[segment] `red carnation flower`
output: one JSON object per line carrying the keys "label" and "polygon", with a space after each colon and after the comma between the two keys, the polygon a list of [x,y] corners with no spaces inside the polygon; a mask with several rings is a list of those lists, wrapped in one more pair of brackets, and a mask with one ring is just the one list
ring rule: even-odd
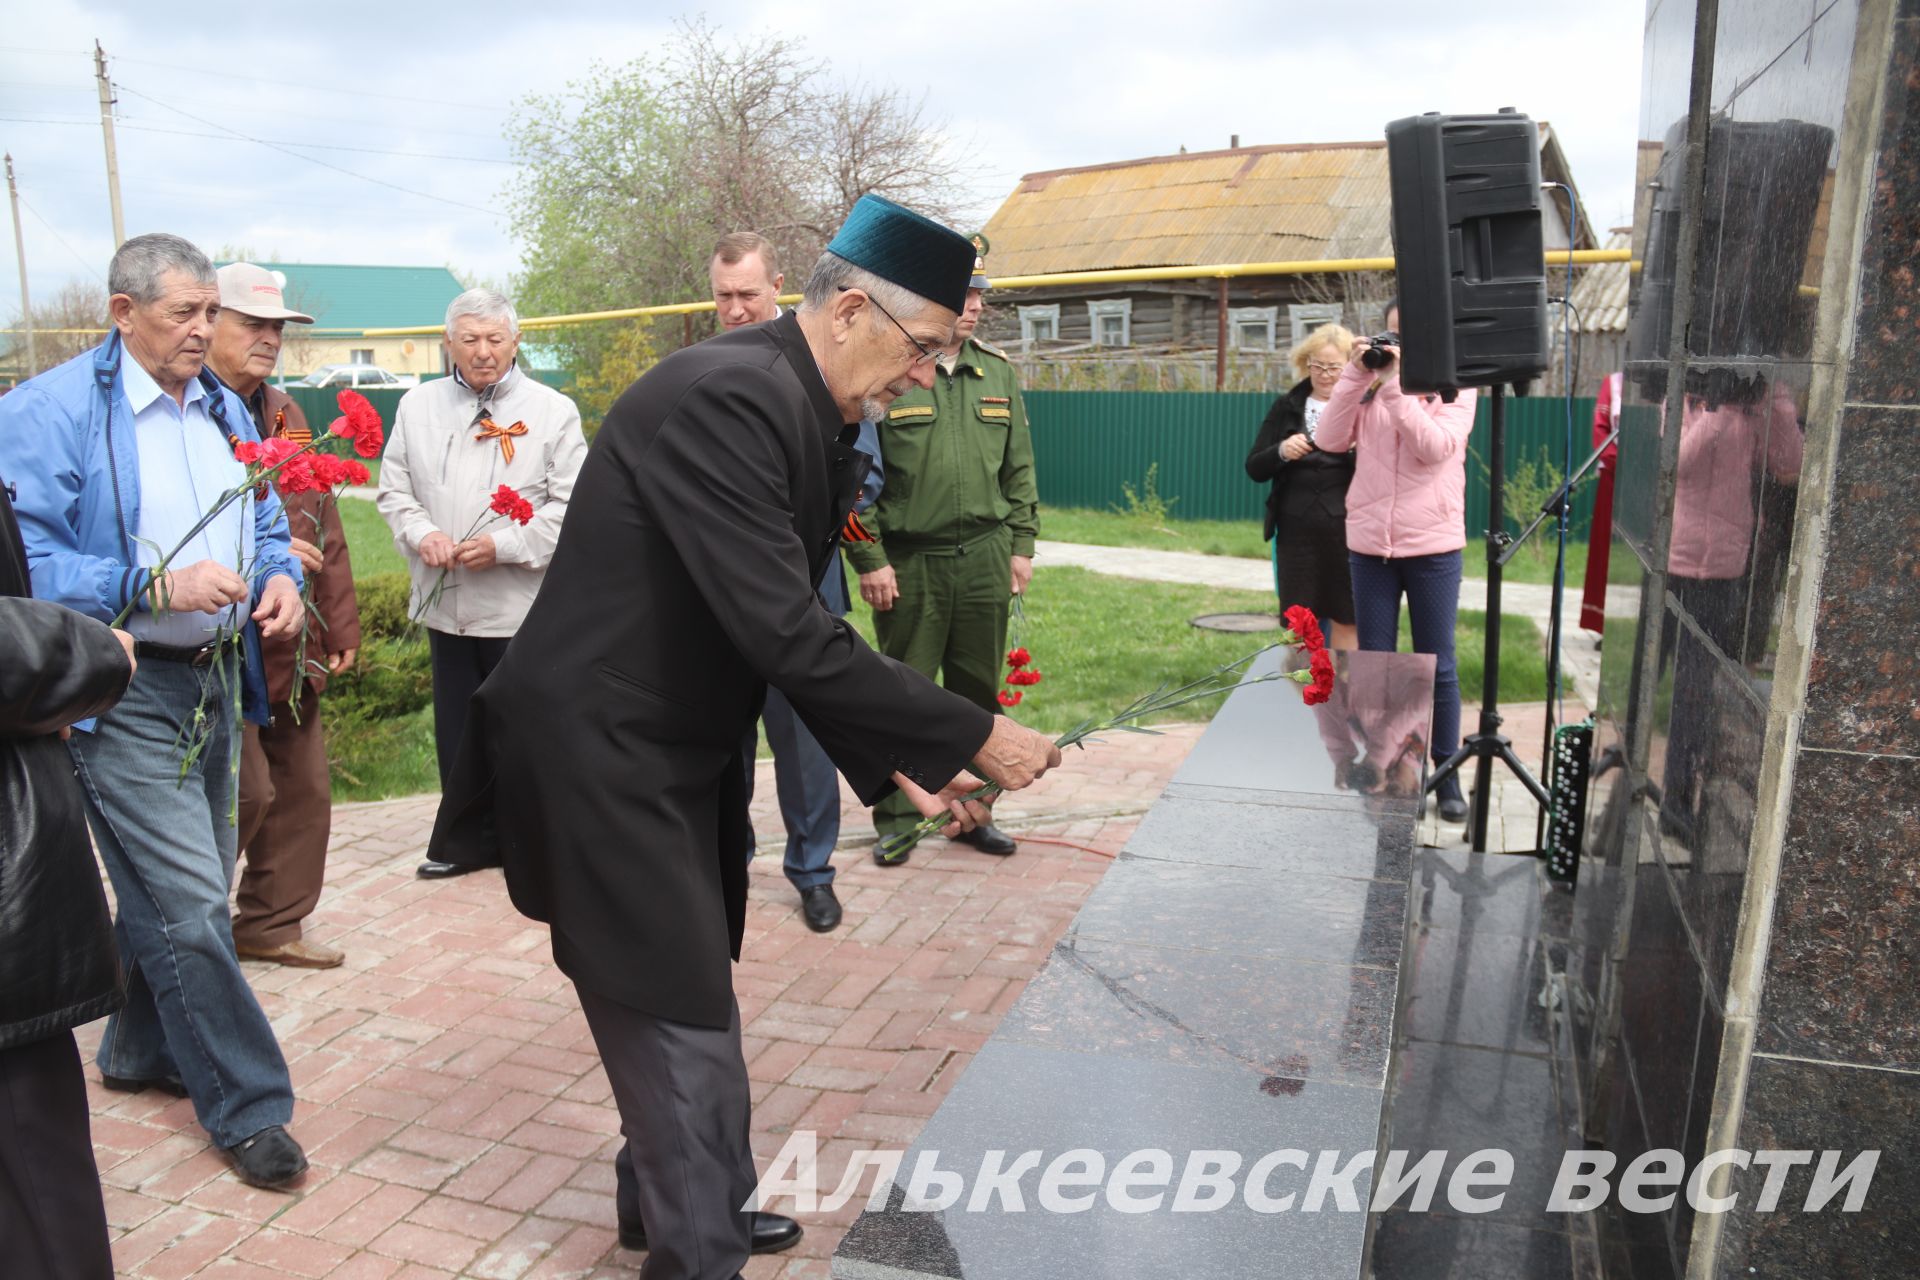
{"label": "red carnation flower", "polygon": [[523,526],[531,521],[535,513],[534,509],[530,502],[523,499],[516,499],[509,518]]}
{"label": "red carnation flower", "polygon": [[1324,648],[1315,650],[1311,653],[1309,670],[1312,677],[1312,684],[1303,692],[1303,701],[1310,706],[1328,701],[1334,684],[1334,669],[1332,659]]}
{"label": "red carnation flower", "polygon": [[316,489],[331,489],[344,483],[347,477],[346,464],[339,456],[327,452],[316,452],[310,455],[310,469],[315,481]]}
{"label": "red carnation flower", "polygon": [[304,455],[288,460],[280,469],[275,479],[276,486],[283,495],[289,496],[324,487],[317,481],[313,466],[313,455]]}
{"label": "red carnation flower", "polygon": [[519,494],[510,486],[501,484],[490,499],[490,510],[497,515],[512,516],[516,505],[522,501]]}
{"label": "red carnation flower", "polygon": [[1004,706],[1013,706],[1019,704],[1023,696],[1022,692],[1016,690],[1011,692],[1004,690],[997,694],[998,701]]}
{"label": "red carnation flower", "polygon": [[1017,669],[1026,665],[1031,662],[1031,653],[1024,647],[1016,647],[1009,652],[1006,659],[1008,666]]}
{"label": "red carnation flower", "polygon": [[1325,648],[1324,636],[1313,612],[1304,606],[1295,605],[1285,609],[1284,620],[1287,628],[1292,631],[1310,651],[1319,651]]}
{"label": "red carnation flower", "polygon": [[342,432],[340,420],[331,427],[335,434],[352,436],[356,440],[368,430],[381,431],[383,424],[379,413],[365,396],[351,389],[344,389],[337,395],[337,403],[343,415],[346,429]]}
{"label": "red carnation flower", "polygon": [[365,464],[356,459],[346,459],[343,464],[346,470],[346,483],[355,486],[362,486],[370,482],[370,471]]}
{"label": "red carnation flower", "polygon": [[378,420],[361,429],[354,439],[354,450],[363,458],[378,458],[384,450],[384,435]]}
{"label": "red carnation flower", "polygon": [[255,441],[239,441],[233,445],[234,458],[244,464],[251,465],[259,459],[261,452],[261,445]]}

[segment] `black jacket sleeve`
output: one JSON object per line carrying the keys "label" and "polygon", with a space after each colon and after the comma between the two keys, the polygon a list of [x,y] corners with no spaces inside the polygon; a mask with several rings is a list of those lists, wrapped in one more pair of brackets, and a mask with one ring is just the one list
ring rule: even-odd
{"label": "black jacket sleeve", "polygon": [[1265,417],[1245,462],[1245,470],[1250,479],[1258,483],[1266,483],[1275,480],[1283,461],[1279,453],[1279,445],[1283,438],[1302,428],[1288,394],[1284,393],[1276,398]]}
{"label": "black jacket sleeve", "polygon": [[992,715],[868,647],[853,627],[818,604],[805,548],[794,530],[788,479],[798,450],[822,448],[810,421],[795,434],[765,408],[780,401],[776,380],[740,367],[697,381],[661,428],[635,474],[642,498],[663,526],[720,625],[749,666],[768,684],[785,693],[858,795],[868,803],[891,790],[895,770],[936,791],[967,765],[991,733]]}
{"label": "black jacket sleeve", "polygon": [[131,681],[132,668],[120,643],[106,624],[50,602],[20,597],[0,597],[0,736],[39,737],[103,712],[117,703]]}

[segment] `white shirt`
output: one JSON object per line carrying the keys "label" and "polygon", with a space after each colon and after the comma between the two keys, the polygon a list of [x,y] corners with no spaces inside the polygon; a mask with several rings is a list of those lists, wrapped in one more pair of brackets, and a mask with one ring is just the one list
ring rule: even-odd
{"label": "white shirt", "polygon": [[1304,414],[1304,427],[1305,433],[1310,441],[1314,439],[1318,422],[1328,402],[1309,396],[1305,403]]}
{"label": "white shirt", "polygon": [[[187,382],[182,405],[166,394],[130,353],[122,354],[122,385],[133,414],[139,469],[140,506],[135,551],[138,566],[154,569],[227,490],[244,482],[246,467],[235,459],[229,442],[207,410],[205,389],[197,378]],[[169,561],[169,569],[180,570],[210,558],[250,578],[255,547],[251,492],[230,505]],[[136,638],[181,647],[199,646],[212,638],[221,627],[238,628],[246,622],[245,606],[233,605],[216,614],[196,612],[133,612],[125,625]]]}

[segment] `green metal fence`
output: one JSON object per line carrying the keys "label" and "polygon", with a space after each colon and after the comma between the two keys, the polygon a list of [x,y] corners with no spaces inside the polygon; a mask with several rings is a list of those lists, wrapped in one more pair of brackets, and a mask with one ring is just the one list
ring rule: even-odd
{"label": "green metal fence", "polygon": [[[1046,505],[1106,509],[1123,503],[1123,484],[1142,487],[1149,467],[1157,465],[1154,484],[1176,519],[1257,519],[1261,512],[1265,488],[1246,479],[1243,462],[1273,397],[1262,393],[1180,392],[1035,392],[1025,397],[1032,426],[1040,497]],[[1511,397],[1507,400],[1506,462],[1510,484],[1526,460],[1544,458],[1557,477],[1565,446],[1567,401],[1561,398]],[[1479,536],[1487,522],[1488,399],[1482,395],[1470,443],[1465,524],[1470,538]],[[1593,399],[1576,397],[1573,403],[1575,464],[1589,453]],[[1571,529],[1584,539],[1591,514],[1592,490],[1587,484],[1576,498]],[[1533,514],[1529,510],[1516,522],[1515,492],[1509,488],[1507,526],[1516,532]]]}

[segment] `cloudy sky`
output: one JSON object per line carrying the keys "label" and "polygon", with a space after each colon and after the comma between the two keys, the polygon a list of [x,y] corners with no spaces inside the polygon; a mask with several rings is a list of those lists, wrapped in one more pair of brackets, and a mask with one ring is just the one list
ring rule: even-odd
{"label": "cloudy sky", "polygon": [[[102,278],[113,247],[91,49],[100,40],[118,90],[117,137],[127,232],[178,231],[210,250],[233,244],[290,261],[449,265],[497,281],[510,280],[520,258],[504,215],[514,172],[503,133],[513,103],[659,49],[679,18],[702,15],[724,35],[775,34],[800,39],[842,79],[924,92],[926,112],[973,167],[977,217],[984,219],[1025,172],[1223,146],[1234,133],[1246,144],[1377,139],[1386,120],[1423,111],[1478,112],[1513,106],[1557,127],[1591,218],[1603,228],[1629,220],[1643,6],[1620,0],[1545,0],[1521,9],[1491,0],[1333,5],[1051,0],[942,6],[851,0],[716,0],[703,6],[583,0],[548,6],[478,0],[462,4],[203,5],[16,0],[0,33],[0,144],[15,158],[32,293],[42,299],[72,278]],[[10,253],[0,274],[0,315],[18,314],[18,279]]]}

